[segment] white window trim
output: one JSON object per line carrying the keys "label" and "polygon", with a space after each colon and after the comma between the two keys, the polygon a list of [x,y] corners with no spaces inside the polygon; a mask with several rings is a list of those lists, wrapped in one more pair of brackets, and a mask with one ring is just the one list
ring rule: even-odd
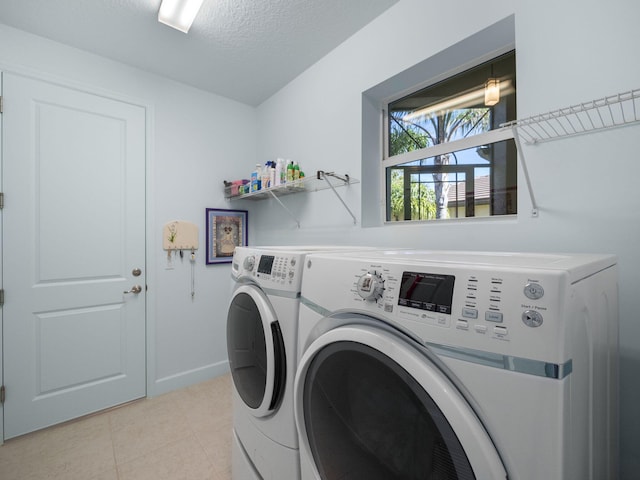
{"label": "white window trim", "polygon": [[[513,129],[509,127],[495,129],[488,132],[453,141],[435,145],[382,159],[382,177],[383,183],[386,182],[386,168],[423,159],[430,158],[476,147],[495,143],[514,138]],[[384,134],[385,146],[384,152],[388,152],[388,134]]]}
{"label": "white window trim", "polygon": [[[381,204],[381,216],[382,224],[386,226],[397,225],[399,222],[388,220],[386,216],[388,198],[386,168],[423,159],[430,158],[472,148],[495,143],[515,138],[513,128],[509,127],[503,127],[469,137],[424,148],[388,157],[389,147],[388,142],[389,138],[388,131],[388,117],[386,109],[382,111],[384,128],[383,135],[383,156],[380,173],[380,192],[382,192]],[[412,220],[400,222],[406,224],[418,223],[423,224],[437,224],[443,222],[451,221],[452,219],[443,219],[436,221],[431,220],[419,221]],[[457,222],[467,222],[473,219],[477,220],[476,216],[462,219],[454,219]],[[497,220],[503,216],[489,216],[486,221]]]}

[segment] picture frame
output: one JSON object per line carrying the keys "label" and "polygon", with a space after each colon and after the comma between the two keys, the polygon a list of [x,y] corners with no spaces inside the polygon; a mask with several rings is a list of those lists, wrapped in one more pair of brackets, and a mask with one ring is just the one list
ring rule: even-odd
{"label": "picture frame", "polygon": [[231,263],[236,246],[246,246],[248,242],[248,211],[244,210],[237,210],[206,208],[206,264],[214,264]]}

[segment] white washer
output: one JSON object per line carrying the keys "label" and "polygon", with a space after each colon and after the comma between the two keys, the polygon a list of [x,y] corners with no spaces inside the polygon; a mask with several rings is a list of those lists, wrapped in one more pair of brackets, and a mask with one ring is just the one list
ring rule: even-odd
{"label": "white washer", "polygon": [[591,479],[617,478],[617,353],[618,339],[616,258],[604,255],[563,255],[419,251],[389,251],[342,254],[316,254],[306,257],[299,322],[299,362],[294,389],[294,410],[300,441],[301,476],[302,480],[393,479]]}
{"label": "white washer", "polygon": [[233,290],[227,316],[227,343],[230,366],[233,379],[233,418],[234,438],[232,449],[233,479],[238,480],[259,479],[296,480],[300,478],[298,440],[293,414],[293,383],[297,361],[297,322],[299,310],[299,301],[304,259],[307,253],[361,249],[358,247],[318,246],[271,246],[267,247],[239,247],[235,250],[232,267]]}

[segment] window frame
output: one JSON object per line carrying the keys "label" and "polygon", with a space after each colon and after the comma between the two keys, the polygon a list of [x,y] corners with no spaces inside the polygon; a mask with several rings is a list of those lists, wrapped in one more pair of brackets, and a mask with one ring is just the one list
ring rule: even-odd
{"label": "window frame", "polygon": [[[507,52],[497,55],[495,53],[489,57],[484,56],[471,64],[467,64],[447,73],[440,75],[436,78],[413,87],[384,100],[381,110],[382,118],[382,160],[380,164],[380,187],[382,207],[382,221],[383,225],[438,223],[442,221],[455,221],[480,218],[490,220],[515,217],[518,213],[501,215],[491,215],[487,217],[461,217],[446,219],[439,219],[436,223],[432,219],[422,220],[391,220],[389,213],[390,207],[387,174],[387,169],[400,165],[438,156],[509,140],[517,142],[512,127],[499,127],[487,132],[448,142],[438,144],[392,156],[389,156],[390,147],[389,122],[389,105],[395,101],[455,76],[468,70],[499,57]],[[515,48],[510,49],[515,52]]]}

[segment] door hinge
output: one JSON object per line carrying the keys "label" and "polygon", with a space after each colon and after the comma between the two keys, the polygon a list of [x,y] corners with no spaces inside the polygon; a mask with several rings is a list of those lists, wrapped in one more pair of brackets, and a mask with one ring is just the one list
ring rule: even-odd
{"label": "door hinge", "polygon": [[3,113],[3,96],[0,96],[0,113]]}
{"label": "door hinge", "polygon": [[4,193],[0,192],[0,210],[4,208]]}
{"label": "door hinge", "polygon": [[5,403],[6,393],[6,389],[4,385],[0,386],[0,404],[4,404]]}
{"label": "door hinge", "polygon": [[3,306],[4,304],[4,289],[0,289],[0,306]]}

